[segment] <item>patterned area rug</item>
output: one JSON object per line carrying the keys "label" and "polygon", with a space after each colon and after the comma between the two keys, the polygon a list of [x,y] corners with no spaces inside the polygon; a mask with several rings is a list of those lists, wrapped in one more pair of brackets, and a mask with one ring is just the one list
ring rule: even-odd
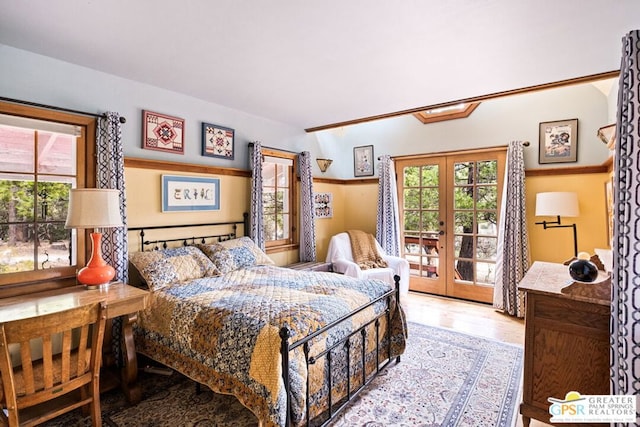
{"label": "patterned area rug", "polygon": [[[522,357],[523,353],[520,347],[444,329],[410,323],[407,349],[399,364],[392,364],[332,423],[332,427],[355,426],[377,427],[398,426],[469,426],[506,427],[514,425],[521,394]],[[136,426],[257,426],[257,419],[233,397],[215,394],[208,390],[196,395],[194,382],[174,372],[171,376],[149,374],[141,371],[140,379],[143,387],[143,401],[134,407],[128,406],[119,392],[105,393],[102,398],[103,425],[115,427]],[[78,412],[58,418],[46,426],[90,425],[90,421]]]}

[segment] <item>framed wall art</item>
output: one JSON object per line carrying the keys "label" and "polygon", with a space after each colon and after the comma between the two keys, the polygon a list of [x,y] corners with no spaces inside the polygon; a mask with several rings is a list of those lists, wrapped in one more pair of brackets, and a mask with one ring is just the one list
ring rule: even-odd
{"label": "framed wall art", "polygon": [[202,156],[217,157],[232,160],[234,159],[234,129],[229,128],[208,123],[202,123]]}
{"label": "framed wall art", "polygon": [[332,193],[314,193],[314,212],[316,218],[332,218]]}
{"label": "framed wall art", "polygon": [[374,176],[373,149],[373,145],[354,147],[354,177],[370,176]]}
{"label": "framed wall art", "polygon": [[142,148],[147,149],[175,153],[180,154],[184,154],[184,119],[144,110],[143,111],[143,119],[142,123],[143,135],[143,139]]}
{"label": "framed wall art", "polygon": [[565,163],[577,161],[578,136],[578,119],[563,120],[548,122],[543,122],[539,124],[539,164],[554,163]]}
{"label": "framed wall art", "polygon": [[220,182],[219,178],[213,178],[188,176],[162,175],[162,212],[187,211],[208,211],[220,209]]}

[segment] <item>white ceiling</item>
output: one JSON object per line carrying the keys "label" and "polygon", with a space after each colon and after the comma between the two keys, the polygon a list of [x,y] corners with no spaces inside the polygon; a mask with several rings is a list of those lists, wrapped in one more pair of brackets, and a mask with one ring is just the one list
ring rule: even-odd
{"label": "white ceiling", "polygon": [[238,0],[81,0],[0,0],[0,43],[188,95],[302,128],[311,128],[620,69],[621,39],[629,30],[640,29],[640,1],[634,0],[327,0],[317,1],[287,0],[258,1]]}

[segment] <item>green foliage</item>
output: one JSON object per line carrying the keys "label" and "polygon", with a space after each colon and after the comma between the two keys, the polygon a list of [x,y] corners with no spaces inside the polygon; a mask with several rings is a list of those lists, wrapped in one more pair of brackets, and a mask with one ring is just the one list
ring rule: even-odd
{"label": "green foliage", "polygon": [[[0,225],[15,222],[54,221],[64,221],[67,214],[69,190],[72,184],[61,182],[36,182],[32,180],[0,180]],[[51,241],[62,240],[68,238],[68,232],[58,224],[40,224],[38,231],[39,238]],[[10,227],[0,227],[0,239],[7,240]],[[36,194],[38,198],[38,205],[36,206]],[[23,240],[29,237],[24,234]]]}

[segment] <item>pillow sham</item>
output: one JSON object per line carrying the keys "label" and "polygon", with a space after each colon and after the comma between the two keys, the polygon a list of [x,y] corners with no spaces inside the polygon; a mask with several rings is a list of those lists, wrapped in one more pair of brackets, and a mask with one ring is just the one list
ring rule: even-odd
{"label": "pillow sham", "polygon": [[244,236],[242,237],[217,243],[228,249],[240,248],[244,248],[250,252],[255,258],[255,262],[251,265],[274,265],[274,263],[264,251],[257,246],[253,240],[250,237]]}
{"label": "pillow sham", "polygon": [[226,248],[216,243],[211,244],[197,244],[196,247],[202,251],[215,266],[221,274],[225,274],[238,268],[236,265],[235,259],[232,253]]}
{"label": "pillow sham", "polygon": [[213,263],[222,274],[241,268],[257,265],[273,265],[274,263],[249,237],[241,237],[241,238],[210,244],[200,244],[196,245]]}
{"label": "pillow sham", "polygon": [[151,290],[158,290],[174,283],[178,283],[207,276],[211,276],[220,275],[220,272],[209,258],[201,251],[195,247],[190,246],[146,252],[135,252],[130,255],[130,261],[137,269]]}

